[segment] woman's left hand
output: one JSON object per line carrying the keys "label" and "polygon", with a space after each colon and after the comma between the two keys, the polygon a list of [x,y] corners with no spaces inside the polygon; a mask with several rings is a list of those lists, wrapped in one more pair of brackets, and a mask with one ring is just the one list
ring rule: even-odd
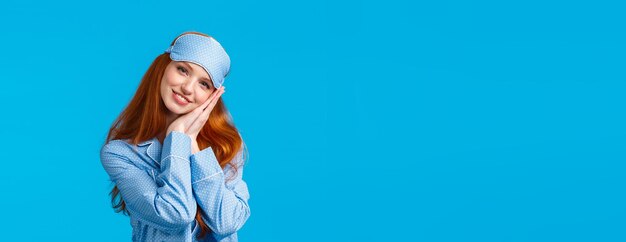
{"label": "woman's left hand", "polygon": [[220,97],[225,91],[225,86],[221,86],[221,87],[217,89],[210,95],[209,99],[198,108],[203,108],[202,112],[193,122],[189,127],[185,133],[190,136],[193,142],[195,142],[199,132],[204,126],[209,117],[210,114],[217,102]]}

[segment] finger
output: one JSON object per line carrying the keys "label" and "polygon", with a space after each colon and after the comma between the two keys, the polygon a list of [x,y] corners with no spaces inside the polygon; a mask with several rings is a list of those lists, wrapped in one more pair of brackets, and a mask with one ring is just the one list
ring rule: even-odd
{"label": "finger", "polygon": [[224,86],[221,87],[212,92],[208,99],[202,104],[194,110],[195,112],[192,118],[191,119],[189,124],[191,124],[201,116],[203,112],[206,108],[215,98],[219,93],[219,92],[225,88]]}
{"label": "finger", "polygon": [[216,91],[216,95],[210,101],[208,106],[204,109],[202,113],[192,124],[190,128],[190,130],[199,130],[205,125],[206,121],[208,121],[210,113],[212,112],[213,108],[216,104],[219,99],[219,97],[226,91],[222,89],[223,90],[220,90]]}
{"label": "finger", "polygon": [[210,101],[208,105],[203,111],[199,118],[199,119],[202,118],[203,119],[202,123],[207,122],[205,121],[209,119],[208,118],[213,109],[220,97],[225,91],[224,89],[217,91],[215,97]]}
{"label": "finger", "polygon": [[[188,119],[188,122],[186,122],[186,127],[191,127],[186,130],[195,130],[190,128],[192,127],[190,126],[195,126],[194,124],[202,117],[208,107],[219,98],[219,95],[224,92],[225,86],[222,86],[214,91],[207,100],[193,111],[194,112],[193,116]],[[206,121],[207,120],[205,120],[201,120],[199,121],[203,126]]]}
{"label": "finger", "polygon": [[202,112],[198,109],[194,109],[193,111],[185,115],[183,123],[184,123],[185,131],[186,133],[189,129],[189,128],[197,118]]}
{"label": "finger", "polygon": [[201,116],[206,116],[207,120],[210,113],[211,113],[214,107],[223,93],[225,92],[225,90],[221,90],[221,91],[217,93],[215,98],[211,100],[211,101],[207,107],[203,112]]}
{"label": "finger", "polygon": [[211,102],[221,89],[222,91],[224,87],[224,86],[221,87],[212,92],[207,100],[199,106],[193,110],[194,112],[189,116],[192,116],[190,121],[192,122],[200,116],[204,110]]}
{"label": "finger", "polygon": [[216,99],[216,96],[219,95],[220,92],[225,90],[225,86],[221,86],[221,87],[215,90],[205,102],[202,106],[202,110],[205,110],[208,105],[215,99]]}

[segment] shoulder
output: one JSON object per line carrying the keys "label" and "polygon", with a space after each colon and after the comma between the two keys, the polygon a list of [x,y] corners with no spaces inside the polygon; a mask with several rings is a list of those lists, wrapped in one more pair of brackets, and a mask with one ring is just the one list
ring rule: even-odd
{"label": "shoulder", "polygon": [[131,144],[128,141],[124,140],[118,139],[116,140],[111,140],[109,141],[101,147],[101,154],[104,153],[109,153],[114,152],[112,153],[124,152],[128,150],[133,150],[137,147],[135,145]]}
{"label": "shoulder", "polygon": [[100,155],[102,163],[112,160],[115,158],[120,158],[126,160],[133,160],[137,158],[138,154],[137,146],[128,142],[129,141],[119,140],[111,140],[102,146],[100,150]]}

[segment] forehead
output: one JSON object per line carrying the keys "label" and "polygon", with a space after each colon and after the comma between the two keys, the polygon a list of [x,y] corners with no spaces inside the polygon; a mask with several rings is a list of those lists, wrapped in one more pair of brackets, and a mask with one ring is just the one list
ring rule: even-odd
{"label": "forehead", "polygon": [[210,80],[210,77],[204,68],[201,66],[192,62],[182,61],[172,61],[171,64],[174,65],[181,65],[191,69],[190,71],[193,72],[194,75],[197,75],[201,77],[199,78],[205,78]]}

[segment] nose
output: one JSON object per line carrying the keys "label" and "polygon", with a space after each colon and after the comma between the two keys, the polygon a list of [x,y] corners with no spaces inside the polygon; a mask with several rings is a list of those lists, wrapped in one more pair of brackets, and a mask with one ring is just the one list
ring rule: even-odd
{"label": "nose", "polygon": [[188,95],[192,94],[193,86],[193,82],[195,82],[191,79],[187,79],[187,81],[186,82],[182,84],[182,91],[184,95]]}

